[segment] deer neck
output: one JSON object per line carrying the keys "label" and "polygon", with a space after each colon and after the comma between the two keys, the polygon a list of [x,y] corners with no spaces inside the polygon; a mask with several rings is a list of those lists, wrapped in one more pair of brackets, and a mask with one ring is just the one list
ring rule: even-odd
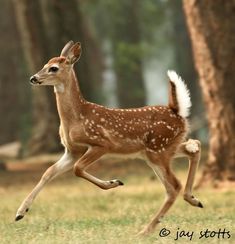
{"label": "deer neck", "polygon": [[57,85],[54,88],[56,96],[57,106],[58,112],[60,119],[61,123],[65,124],[66,125],[70,124],[74,121],[77,121],[79,118],[81,110],[81,105],[85,103],[85,101],[80,91],[80,90],[75,72],[72,70],[69,77],[68,78],[63,84]]}

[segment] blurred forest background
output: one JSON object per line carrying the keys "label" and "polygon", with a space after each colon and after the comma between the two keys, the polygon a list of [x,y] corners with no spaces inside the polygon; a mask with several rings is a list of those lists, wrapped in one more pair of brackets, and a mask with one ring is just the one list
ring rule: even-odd
{"label": "blurred forest background", "polygon": [[81,41],[83,50],[82,56],[76,68],[81,88],[85,98],[90,101],[113,107],[127,108],[158,104],[167,104],[168,98],[168,82],[166,74],[168,69],[174,69],[181,75],[186,82],[191,93],[193,106],[190,118],[191,128],[191,137],[201,140],[204,148],[208,148],[208,159],[205,164],[202,181],[213,178],[215,180],[235,180],[235,154],[234,150],[235,124],[234,111],[235,107],[234,76],[235,31],[234,27],[235,19],[235,1],[209,0],[202,1],[160,0],[121,0],[117,1],[109,0],[71,0],[67,1],[59,0],[14,0],[10,1],[1,0],[0,16],[0,51],[0,114],[1,118],[0,135],[0,160],[4,161],[9,155],[4,154],[6,148],[17,148],[17,153],[9,156],[24,157],[41,154],[58,152],[62,150],[59,140],[58,132],[59,122],[55,104],[55,99],[52,88],[32,88],[29,84],[29,77],[40,69],[51,57],[59,55],[62,48],[68,40]]}

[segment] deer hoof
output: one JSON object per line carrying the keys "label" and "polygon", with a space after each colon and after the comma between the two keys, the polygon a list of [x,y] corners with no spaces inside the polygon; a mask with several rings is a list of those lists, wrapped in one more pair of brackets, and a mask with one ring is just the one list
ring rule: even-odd
{"label": "deer hoof", "polygon": [[24,216],[25,215],[17,215],[15,219],[15,221],[17,221],[21,220]]}
{"label": "deer hoof", "polygon": [[119,185],[124,185],[124,183],[122,181],[118,180],[117,181]]}
{"label": "deer hoof", "polygon": [[110,184],[124,185],[125,184],[121,181],[119,180],[110,180]]}
{"label": "deer hoof", "polygon": [[203,208],[203,206],[201,202],[199,202],[198,205],[198,207]]}

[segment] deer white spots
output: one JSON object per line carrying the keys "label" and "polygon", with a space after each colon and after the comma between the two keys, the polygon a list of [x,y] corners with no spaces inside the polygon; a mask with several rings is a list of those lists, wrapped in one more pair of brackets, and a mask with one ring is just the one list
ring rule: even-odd
{"label": "deer white spots", "polygon": [[99,137],[96,135],[92,136],[91,135],[91,139],[97,139]]}
{"label": "deer white spots", "polygon": [[174,128],[168,125],[166,126],[169,130],[174,131]]}
{"label": "deer white spots", "polygon": [[105,119],[103,118],[100,119],[101,122],[105,122]]}

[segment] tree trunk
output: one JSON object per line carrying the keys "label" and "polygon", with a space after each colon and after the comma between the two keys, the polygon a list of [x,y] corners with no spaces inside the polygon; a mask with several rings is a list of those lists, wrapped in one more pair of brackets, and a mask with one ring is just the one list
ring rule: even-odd
{"label": "tree trunk", "polygon": [[[27,94],[27,89],[26,85],[20,82],[23,77],[24,79],[25,71],[23,66],[22,68],[21,62],[23,55],[20,54],[21,48],[20,44],[17,42],[11,41],[19,38],[16,27],[15,28],[14,13],[11,1],[2,1],[0,11],[0,33],[4,33],[4,35],[1,35],[0,44],[0,48],[1,52],[0,59],[1,66],[0,67],[0,114],[1,121],[0,134],[0,144],[8,143],[13,141],[18,140],[21,135],[20,131],[21,123],[21,118],[22,113],[25,113],[26,109],[22,101],[23,99],[20,92],[23,91]],[[20,55],[12,55],[16,53]],[[14,20],[9,22],[9,19]]]}
{"label": "tree trunk", "polygon": [[115,6],[117,9],[117,16],[114,22],[114,27],[112,39],[114,58],[114,67],[117,78],[118,98],[119,103],[120,107],[137,107],[145,105],[146,101],[143,74],[142,59],[142,55],[140,41],[141,43],[140,27],[138,17],[138,13],[140,5],[139,2],[140,1],[133,0],[129,1],[122,1],[121,3],[117,2],[117,6]]}
{"label": "tree trunk", "polygon": [[216,182],[226,180],[235,180],[235,102],[235,91],[234,87],[235,81],[234,71],[235,63],[234,55],[235,51],[235,1],[211,0],[184,0],[184,7],[187,18],[188,27],[190,32],[193,48],[196,67],[199,75],[201,86],[206,107],[206,113],[208,117],[208,122],[210,135],[209,144],[209,157],[204,169],[202,177],[199,184],[203,184],[209,181]]}
{"label": "tree trunk", "polygon": [[[44,152],[49,152],[58,151],[59,147],[58,132],[58,118],[55,112],[55,103],[52,89],[45,87],[41,87],[39,88],[32,88],[33,98],[32,110],[33,114],[33,127],[30,141],[28,146],[26,149],[26,154],[38,154]],[[38,2],[37,1],[23,0],[13,0],[18,28],[21,36],[21,41],[24,54],[28,69],[29,74],[33,74],[39,70],[45,62],[47,52],[41,19]]]}

